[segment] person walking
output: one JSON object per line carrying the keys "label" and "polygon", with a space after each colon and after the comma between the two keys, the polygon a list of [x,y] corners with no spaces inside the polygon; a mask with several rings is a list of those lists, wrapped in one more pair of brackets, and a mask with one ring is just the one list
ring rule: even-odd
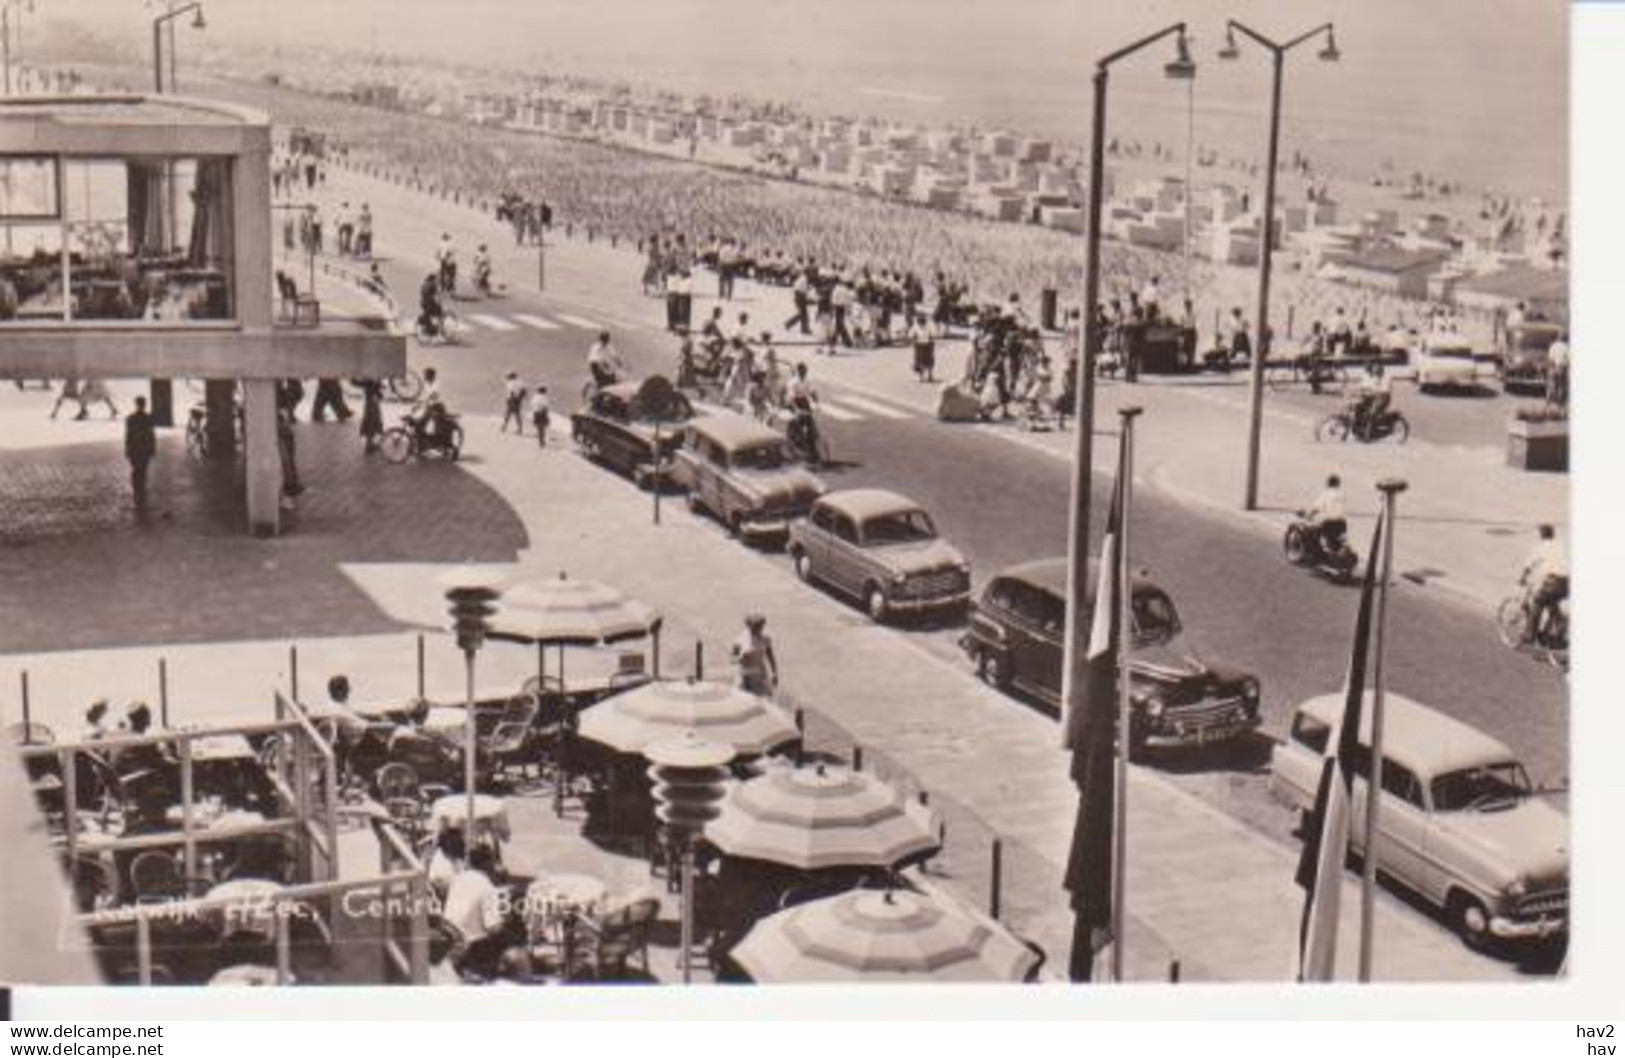
{"label": "person walking", "polygon": [[[109,412],[109,419],[117,419],[120,415],[104,380],[92,378],[83,381],[80,385],[78,397],[82,411],[94,404],[104,404]],[[82,418],[88,417],[88,412],[84,412],[75,418]]]}
{"label": "person walking", "polygon": [[768,697],[774,694],[780,675],[772,638],[765,631],[766,618],[759,613],[750,613],[745,619],[745,631],[732,643],[731,654],[736,667],[737,686],[748,693]]}
{"label": "person walking", "polygon": [[526,395],[525,387],[520,383],[517,371],[510,371],[505,375],[504,394],[504,415],[499,431],[505,433],[511,421],[518,434],[523,435],[523,407]]}
{"label": "person walking", "polygon": [[546,384],[539,384],[535,387],[531,413],[532,421],[539,447],[545,449],[547,445],[547,439],[550,422],[550,410]]}
{"label": "person walking", "polygon": [[912,320],[909,333],[913,348],[913,369],[918,379],[923,382],[930,383],[934,382],[934,342],[930,329],[924,316],[916,315]]}
{"label": "person walking", "polygon": [[795,312],[784,324],[784,329],[789,330],[798,328],[802,335],[807,336],[811,334],[809,315],[810,301],[810,281],[806,270],[797,270],[792,290],[795,308]]}
{"label": "person walking", "polygon": [[353,414],[344,397],[342,386],[339,379],[331,377],[318,379],[310,418],[314,422],[326,422],[328,410],[339,423],[347,422]]}
{"label": "person walking", "polygon": [[148,483],[149,467],[156,453],[156,439],[154,423],[147,409],[145,396],[136,396],[135,409],[125,420],[125,454],[131,469],[131,484],[135,509],[138,516],[146,514],[149,508]]}
{"label": "person walking", "polygon": [[830,351],[832,355],[836,344],[849,349],[853,347],[853,340],[847,326],[848,315],[855,300],[855,294],[851,286],[843,280],[838,280],[831,293],[831,306],[833,314],[833,333]]}
{"label": "person walking", "polygon": [[383,383],[376,379],[363,379],[360,384],[363,396],[363,408],[360,426],[360,433],[364,443],[364,452],[369,454],[378,451],[384,430],[382,410]]}
{"label": "person walking", "polygon": [[55,420],[63,404],[71,399],[78,404],[78,412],[75,417],[76,421],[88,419],[88,411],[79,380],[72,378],[63,379],[62,388],[49,415],[50,419]]}

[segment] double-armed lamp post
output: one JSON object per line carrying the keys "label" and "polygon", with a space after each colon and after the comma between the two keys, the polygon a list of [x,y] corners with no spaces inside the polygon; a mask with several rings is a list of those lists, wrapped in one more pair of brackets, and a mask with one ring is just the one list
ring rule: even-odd
{"label": "double-armed lamp post", "polygon": [[[1097,62],[1094,78],[1094,104],[1089,177],[1084,302],[1084,341],[1075,373],[1074,415],[1076,422],[1068,551],[1068,596],[1063,701],[1068,717],[1086,706],[1080,699],[1086,688],[1090,615],[1084,602],[1088,597],[1088,566],[1094,425],[1095,364],[1104,339],[1098,312],[1106,137],[1106,109],[1109,69],[1115,63],[1169,37],[1176,37],[1176,57],[1163,67],[1167,79],[1190,81],[1197,70],[1190,56],[1185,23],[1181,21],[1107,55]],[[1087,936],[1074,939],[1074,945],[1091,943]]]}
{"label": "double-armed lamp post", "polygon": [[1259,285],[1256,338],[1251,359],[1249,430],[1244,505],[1245,510],[1257,510],[1261,440],[1264,361],[1270,350],[1269,305],[1272,258],[1275,239],[1275,204],[1284,63],[1287,52],[1324,34],[1325,43],[1318,55],[1322,61],[1335,62],[1340,58],[1333,25],[1326,23],[1282,43],[1278,43],[1233,19],[1227,23],[1226,43],[1217,54],[1221,60],[1239,59],[1236,33],[1240,34],[1268,51],[1273,59],[1272,100],[1264,192],[1259,233]]}

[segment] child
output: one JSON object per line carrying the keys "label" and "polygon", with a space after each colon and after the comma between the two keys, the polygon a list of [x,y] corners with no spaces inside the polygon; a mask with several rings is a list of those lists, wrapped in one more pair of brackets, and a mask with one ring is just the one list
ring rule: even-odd
{"label": "child", "polygon": [[532,419],[539,445],[544,450],[546,446],[550,414],[546,385],[537,385],[532,405]]}
{"label": "child", "polygon": [[517,372],[511,371],[505,375],[505,411],[500,430],[505,433],[510,420],[514,425],[517,433],[522,436],[523,430],[523,420],[522,415],[526,389],[520,384]]}

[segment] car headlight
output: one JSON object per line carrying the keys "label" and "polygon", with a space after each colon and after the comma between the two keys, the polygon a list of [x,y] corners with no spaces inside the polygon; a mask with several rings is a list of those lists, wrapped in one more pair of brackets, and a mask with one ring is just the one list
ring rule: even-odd
{"label": "car headlight", "polygon": [[1250,677],[1241,681],[1239,685],[1241,696],[1248,702],[1256,706],[1260,700],[1261,694],[1260,682],[1255,678]]}
{"label": "car headlight", "polygon": [[1161,717],[1165,709],[1165,702],[1159,697],[1154,697],[1147,700],[1146,707],[1146,714],[1153,719]]}

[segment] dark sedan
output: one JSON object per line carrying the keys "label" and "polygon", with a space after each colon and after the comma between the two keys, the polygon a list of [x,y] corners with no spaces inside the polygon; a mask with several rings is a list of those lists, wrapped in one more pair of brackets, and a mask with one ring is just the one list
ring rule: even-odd
{"label": "dark sedan", "polygon": [[[622,383],[597,390],[586,407],[572,415],[572,437],[583,455],[631,477],[641,487],[650,487],[657,478],[667,476],[673,455],[682,444],[683,427],[697,416],[690,400],[662,376],[653,376],[643,381]],[[655,468],[658,437],[659,471]]]}

